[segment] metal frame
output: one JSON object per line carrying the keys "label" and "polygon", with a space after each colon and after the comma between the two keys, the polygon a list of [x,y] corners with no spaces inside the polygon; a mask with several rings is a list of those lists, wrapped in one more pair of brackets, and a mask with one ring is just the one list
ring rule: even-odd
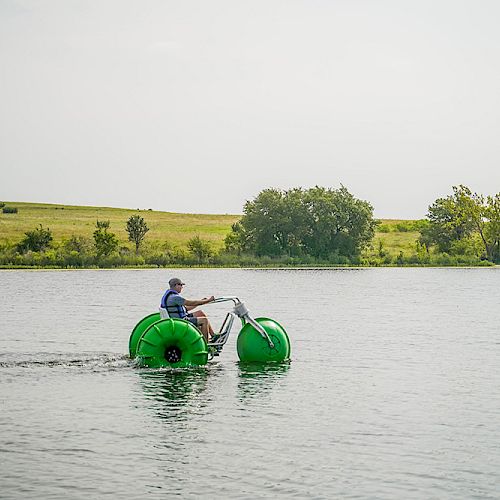
{"label": "metal frame", "polygon": [[[271,349],[274,348],[274,344],[264,328],[252,318],[245,304],[236,296],[225,296],[216,298],[212,301],[207,303],[206,305],[216,303],[232,301],[234,305],[233,312],[228,312],[217,334],[215,334],[215,340],[211,342],[208,342],[209,352],[211,359],[215,356],[218,356],[229,337],[235,319],[238,317],[242,320],[243,324],[249,323],[257,330],[264,339],[266,339]],[[160,316],[164,319],[170,318],[167,310],[160,307]]]}
{"label": "metal frame", "polygon": [[218,356],[229,337],[235,318],[238,317],[242,320],[243,324],[249,323],[259,332],[262,337],[266,339],[271,349],[274,348],[274,344],[264,328],[252,318],[245,304],[236,296],[229,296],[216,298],[207,304],[214,303],[218,303],[232,301],[234,305],[233,311],[227,314],[220,328],[219,333],[215,335],[215,341],[207,343],[212,357]]}

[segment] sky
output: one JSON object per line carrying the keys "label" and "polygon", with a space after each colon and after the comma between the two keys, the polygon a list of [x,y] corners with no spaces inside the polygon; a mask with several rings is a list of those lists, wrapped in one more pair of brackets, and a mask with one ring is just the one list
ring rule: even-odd
{"label": "sky", "polygon": [[244,203],[266,188],[347,187],[355,197],[370,201],[378,218],[423,218],[434,199],[451,194],[453,185],[464,184],[483,195],[500,192],[500,2],[493,0],[470,1],[456,0],[175,0],[0,0],[0,200],[134,208],[193,213],[242,213]]}

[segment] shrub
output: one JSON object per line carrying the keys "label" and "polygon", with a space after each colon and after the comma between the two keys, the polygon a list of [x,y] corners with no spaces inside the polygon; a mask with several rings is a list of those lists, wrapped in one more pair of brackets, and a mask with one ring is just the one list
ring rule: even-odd
{"label": "shrub", "polygon": [[103,255],[98,256],[97,260],[97,264],[99,268],[113,268],[121,266],[122,260],[121,258],[118,254],[114,253],[115,254]]}
{"label": "shrub", "polygon": [[51,232],[49,228],[44,229],[41,223],[39,227],[32,231],[28,231],[25,233],[25,237],[18,245],[18,250],[20,253],[24,253],[28,251],[38,252],[43,251],[49,247],[53,239]]}
{"label": "shrub", "polygon": [[92,244],[90,240],[82,236],[78,236],[72,235],[69,239],[63,242],[63,246],[65,250],[70,253],[72,252],[76,252],[80,254],[90,254],[92,250]]}
{"label": "shrub", "polygon": [[404,255],[403,251],[400,251],[399,254],[396,259],[396,264],[399,266],[403,266],[405,261]]}
{"label": "shrub", "polygon": [[[101,221],[97,220],[96,225],[96,229],[93,234],[95,245],[96,252],[99,260],[103,257],[107,257],[118,249],[118,240],[114,233],[108,232],[110,225],[110,221]],[[104,267],[110,267],[109,265]]]}
{"label": "shrub", "polygon": [[338,265],[349,265],[351,262],[349,258],[344,255],[340,255],[338,252],[334,252],[329,255],[327,263],[329,264]]}
{"label": "shrub", "polygon": [[396,230],[400,232],[408,232],[412,230],[407,222],[400,222],[396,224]]}
{"label": "shrub", "polygon": [[18,209],[15,207],[13,207],[3,206],[2,211],[5,214],[14,214],[18,213]]}
{"label": "shrub", "polygon": [[169,255],[164,253],[152,253],[154,254],[146,255],[145,260],[146,264],[158,266],[156,267],[165,267],[171,264],[171,259]]}
{"label": "shrub", "polygon": [[388,254],[384,256],[382,262],[385,265],[390,265],[394,263],[393,258],[390,254]]}
{"label": "shrub", "polygon": [[200,264],[207,261],[212,256],[213,252],[211,246],[209,242],[200,238],[198,234],[188,241],[187,246],[192,255],[196,258],[198,263]]}

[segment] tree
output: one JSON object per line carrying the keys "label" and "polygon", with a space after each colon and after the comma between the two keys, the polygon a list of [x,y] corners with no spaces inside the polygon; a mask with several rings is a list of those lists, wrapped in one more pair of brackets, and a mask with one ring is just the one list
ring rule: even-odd
{"label": "tree", "polygon": [[485,237],[488,241],[488,246],[490,258],[494,262],[500,262],[500,192],[494,196],[488,196],[486,209],[485,210],[485,216],[489,222],[484,231]]}
{"label": "tree", "polygon": [[428,246],[432,245],[436,245],[441,252],[451,253],[454,242],[461,240],[470,236],[474,230],[474,225],[470,215],[471,210],[470,197],[470,191],[464,186],[453,186],[453,194],[443,198],[439,198],[429,207],[427,217],[430,224],[422,229],[420,241]]}
{"label": "tree", "polygon": [[188,241],[187,245],[189,250],[197,259],[199,264],[207,260],[212,254],[212,250],[209,242],[200,238],[198,234]]}
{"label": "tree", "polygon": [[246,232],[240,222],[236,222],[231,225],[231,230],[226,236],[224,240],[225,249],[227,252],[234,253],[240,255],[243,250],[247,247],[247,236]]}
{"label": "tree", "polygon": [[310,254],[315,256],[324,258],[333,253],[350,257],[357,256],[373,239],[377,223],[373,217],[373,207],[366,201],[357,199],[343,186],[336,190],[316,186],[308,191],[306,197],[309,211],[313,218],[309,236],[305,242]]}
{"label": "tree", "polygon": [[36,228],[32,231],[27,231],[24,238],[17,246],[17,248],[20,253],[24,253],[27,251],[39,252],[44,251],[48,248],[53,239],[52,234],[49,228],[44,229],[41,223],[38,228]]}
{"label": "tree", "polygon": [[135,244],[135,251],[137,255],[139,252],[139,248],[146,234],[149,230],[148,226],[142,217],[138,215],[132,215],[128,220],[126,224],[126,230],[129,236],[128,237],[129,241],[133,241]]}
{"label": "tree", "polygon": [[493,262],[500,260],[500,193],[494,196],[489,196],[485,199],[483,195],[472,193],[470,189],[463,185],[453,186],[453,194],[445,198],[437,199],[429,208],[428,214],[429,224],[422,232],[421,242],[430,245],[436,245],[440,251],[450,253],[463,253],[464,249],[474,248],[475,244],[473,240],[477,238],[481,241],[485,258]]}
{"label": "tree", "polygon": [[97,220],[96,225],[96,229],[93,234],[97,256],[100,257],[109,255],[117,249],[118,245],[118,240],[114,233],[107,232],[110,226],[110,221],[101,221]]}
{"label": "tree", "polygon": [[342,186],[337,190],[316,187],[308,190],[296,188],[285,191],[274,189],[263,190],[253,201],[247,201],[243,209],[244,214],[240,222],[232,226],[232,232],[226,239],[226,249],[246,250],[256,254],[273,256],[286,255],[292,256],[309,255],[326,258],[333,254],[351,257],[357,255],[373,239],[376,222],[373,218],[373,209],[369,203],[355,198]]}
{"label": "tree", "polygon": [[278,255],[282,253],[284,245],[283,222],[284,206],[283,208],[284,192],[274,189],[267,189],[262,191],[258,195],[253,201],[247,201],[243,207],[244,216],[240,222],[246,235],[246,249],[254,252],[258,255]]}

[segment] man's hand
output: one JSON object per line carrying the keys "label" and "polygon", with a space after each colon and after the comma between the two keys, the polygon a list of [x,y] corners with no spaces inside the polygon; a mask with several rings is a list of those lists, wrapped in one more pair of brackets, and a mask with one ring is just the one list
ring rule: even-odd
{"label": "man's hand", "polygon": [[212,296],[202,299],[204,305],[205,304],[206,304],[215,300],[215,298],[212,294]]}

